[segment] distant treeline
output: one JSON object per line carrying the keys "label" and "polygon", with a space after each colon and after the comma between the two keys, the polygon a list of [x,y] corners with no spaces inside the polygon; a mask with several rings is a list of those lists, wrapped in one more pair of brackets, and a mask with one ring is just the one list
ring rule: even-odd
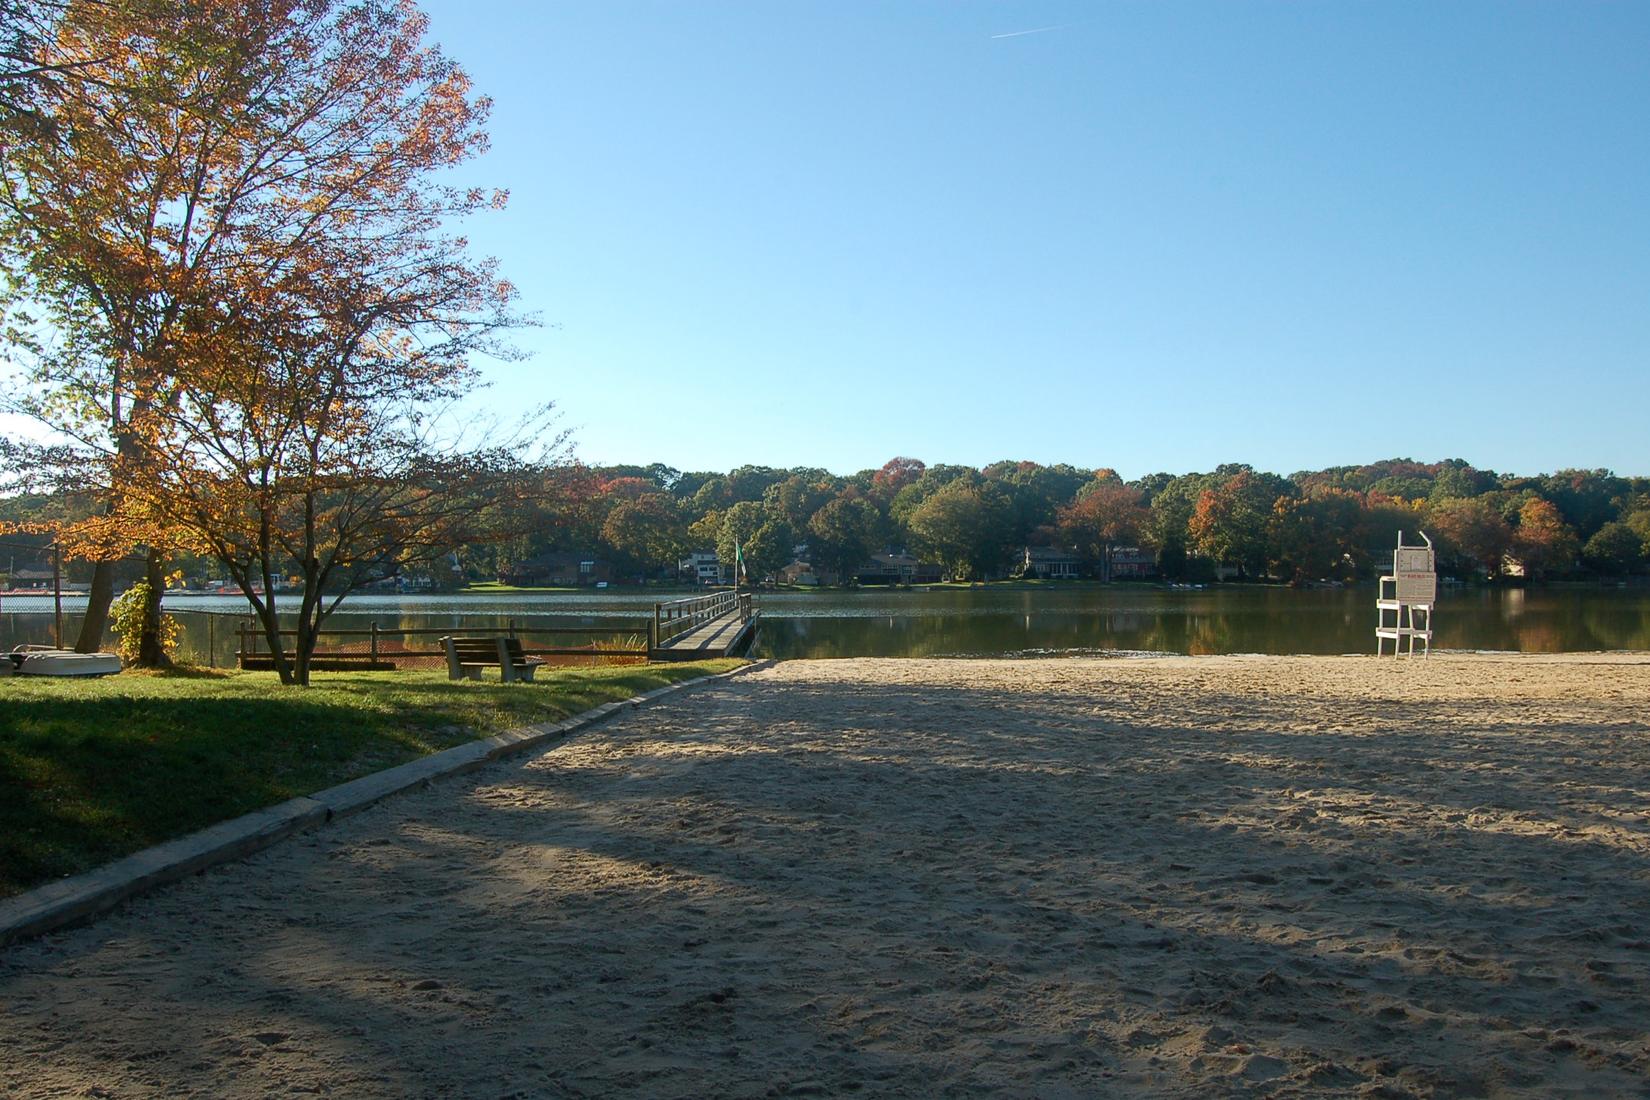
{"label": "distant treeline", "polygon": [[1166,580],[1193,580],[1221,574],[1296,582],[1365,579],[1388,567],[1398,531],[1424,529],[1438,545],[1442,570],[1466,578],[1515,574],[1529,577],[1620,576],[1642,569],[1650,555],[1650,477],[1621,477],[1604,470],[1567,470],[1531,477],[1500,475],[1455,459],[1431,463],[1400,459],[1281,476],[1233,463],[1203,474],[1156,473],[1128,482],[1110,470],[1009,461],[976,468],[900,458],[844,477],[822,469],[744,466],[729,472],[680,471],[664,465],[572,468],[538,535],[468,553],[476,572],[490,573],[553,551],[601,554],[631,575],[665,575],[688,550],[715,548],[726,562],[738,544],[752,577],[778,573],[805,543],[811,563],[827,574],[852,575],[872,552],[898,548],[939,564],[956,579],[1012,575],[1027,545],[1075,549],[1095,576],[1104,576],[1112,553],[1119,547],[1149,548]]}
{"label": "distant treeline", "polygon": [[[1650,562],[1650,477],[1620,477],[1606,470],[1568,470],[1528,477],[1496,474],[1456,459],[1430,463],[1399,459],[1280,476],[1233,463],[1202,474],[1157,473],[1126,482],[1110,470],[1009,461],[976,468],[900,458],[844,477],[823,469],[744,466],[728,472],[682,471],[663,465],[559,468],[538,499],[529,535],[460,547],[439,563],[437,582],[495,577],[556,553],[603,558],[623,578],[671,578],[689,551],[714,549],[726,563],[739,547],[750,577],[777,575],[806,546],[806,560],[825,576],[852,576],[877,552],[903,549],[961,580],[1015,575],[1028,546],[1074,550],[1091,576],[1104,577],[1112,554],[1125,546],[1150,551],[1164,580],[1206,580],[1221,575],[1299,583],[1366,579],[1388,568],[1398,532],[1425,530],[1438,546],[1441,571],[1461,578],[1619,578],[1643,571]],[[0,521],[49,521],[71,517],[90,504],[59,497],[0,498]],[[189,575],[211,572],[209,563],[183,557],[174,564]],[[50,536],[12,535],[43,545]],[[66,569],[72,578],[86,569],[77,561]]]}

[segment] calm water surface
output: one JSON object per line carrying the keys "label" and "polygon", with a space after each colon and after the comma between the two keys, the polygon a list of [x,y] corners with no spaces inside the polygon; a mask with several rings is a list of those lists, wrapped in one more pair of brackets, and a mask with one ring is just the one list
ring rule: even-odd
{"label": "calm water surface", "polygon": [[[763,619],[753,654],[774,657],[1283,653],[1328,654],[1374,652],[1374,588],[1311,591],[1242,587],[1178,590],[1144,586],[1061,587],[797,592],[759,595]],[[1435,645],[1443,649],[1547,652],[1650,649],[1650,589],[1446,589],[1437,610]],[[597,593],[475,594],[352,597],[330,622],[338,628],[458,628],[507,623],[643,630],[659,593],[614,591]],[[247,609],[237,597],[186,597],[167,600],[184,627],[184,649],[194,659],[229,663],[234,650],[233,624]],[[0,598],[0,646],[52,640],[50,599]],[[78,601],[65,600],[66,634],[77,628]]]}

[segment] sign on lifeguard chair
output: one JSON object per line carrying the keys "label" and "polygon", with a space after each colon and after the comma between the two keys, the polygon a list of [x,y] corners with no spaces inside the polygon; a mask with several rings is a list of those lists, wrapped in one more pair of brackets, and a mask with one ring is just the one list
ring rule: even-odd
{"label": "sign on lifeguard chair", "polygon": [[1391,575],[1380,577],[1378,598],[1377,655],[1384,653],[1384,640],[1393,639],[1395,657],[1404,652],[1407,639],[1407,652],[1413,657],[1417,637],[1423,641],[1423,655],[1429,655],[1432,636],[1432,615],[1437,593],[1437,578],[1432,540],[1423,532],[1419,532],[1426,545],[1405,547],[1400,530]]}

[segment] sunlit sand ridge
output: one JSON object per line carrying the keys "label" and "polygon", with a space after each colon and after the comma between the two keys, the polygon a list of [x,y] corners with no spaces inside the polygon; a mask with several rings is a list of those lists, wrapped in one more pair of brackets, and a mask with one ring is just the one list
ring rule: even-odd
{"label": "sunlit sand ridge", "polygon": [[100,924],[0,954],[0,1095],[263,1095],[272,1090],[339,1094],[674,1096],[843,1095],[1640,1095],[1650,1069],[1650,658],[1595,657],[1205,658],[953,662],[872,660],[788,663],[626,716],[528,762],[506,763],[410,796],[137,903]]}

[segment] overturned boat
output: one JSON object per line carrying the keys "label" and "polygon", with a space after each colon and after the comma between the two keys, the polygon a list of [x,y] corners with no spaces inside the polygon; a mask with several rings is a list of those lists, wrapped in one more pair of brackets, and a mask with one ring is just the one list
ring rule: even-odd
{"label": "overturned boat", "polygon": [[122,668],[119,656],[111,653],[84,653],[41,646],[21,645],[8,653],[0,654],[0,675],[8,674],[50,676],[100,676],[118,673]]}

